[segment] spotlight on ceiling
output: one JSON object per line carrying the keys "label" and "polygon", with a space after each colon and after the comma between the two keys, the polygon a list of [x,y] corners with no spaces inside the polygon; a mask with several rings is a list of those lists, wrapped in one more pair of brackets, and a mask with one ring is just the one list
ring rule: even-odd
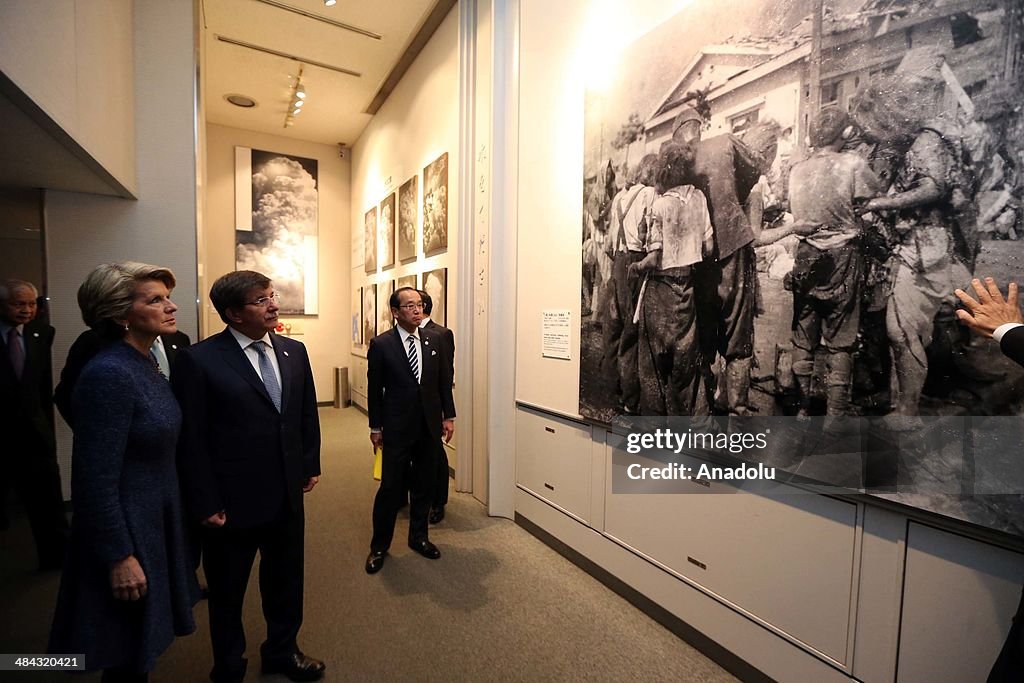
{"label": "spotlight on ceiling", "polygon": [[335,5],[337,0],[324,0],[324,2],[325,6],[330,7]]}
{"label": "spotlight on ceiling", "polygon": [[289,100],[289,106],[286,112],[284,123],[284,127],[287,128],[294,126],[294,117],[302,112],[305,103],[306,93],[302,80],[304,68],[304,64],[300,64],[298,72],[294,78],[294,82],[291,88],[291,97]]}

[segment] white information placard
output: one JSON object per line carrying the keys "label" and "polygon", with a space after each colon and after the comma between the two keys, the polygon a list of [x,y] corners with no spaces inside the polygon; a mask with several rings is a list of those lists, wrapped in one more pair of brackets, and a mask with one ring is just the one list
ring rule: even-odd
{"label": "white information placard", "polygon": [[542,357],[570,360],[571,328],[571,312],[567,310],[542,310]]}

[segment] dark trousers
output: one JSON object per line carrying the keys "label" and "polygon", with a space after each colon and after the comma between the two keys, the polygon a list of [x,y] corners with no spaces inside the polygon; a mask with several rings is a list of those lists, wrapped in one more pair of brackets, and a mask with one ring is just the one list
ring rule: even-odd
{"label": "dark trousers", "polygon": [[449,463],[445,446],[439,442],[438,447],[436,474],[434,484],[431,507],[438,508],[445,506],[448,502],[449,480]]}
{"label": "dark trousers", "polygon": [[716,260],[707,260],[694,265],[693,271],[697,320],[700,331],[701,349],[710,364],[717,353],[727,361],[751,357],[753,353],[753,320],[756,307],[757,292],[756,256],[752,245],[748,244],[727,257]]}
{"label": "dark trousers", "polygon": [[611,304],[611,313],[606,327],[607,334],[605,339],[606,353],[615,355],[617,390],[622,407],[635,414],[639,411],[640,397],[640,383],[638,365],[639,324],[633,321],[643,280],[638,274],[629,272],[629,266],[642,260],[647,255],[643,252],[620,252],[615,255],[613,266],[613,280],[614,294]]}
{"label": "dark trousers", "polygon": [[303,513],[284,513],[275,521],[252,528],[234,529],[227,527],[216,529],[204,528],[203,549],[203,562],[209,590],[209,619],[214,658],[213,679],[231,679],[246,670],[244,655],[246,644],[242,615],[246,588],[256,553],[260,552],[259,583],[263,613],[267,626],[267,637],[261,647],[261,656],[265,662],[285,659],[297,651],[297,636],[303,618],[304,522]]}
{"label": "dark trousers", "polygon": [[65,514],[58,464],[52,449],[42,444],[34,434],[15,438],[3,460],[3,478],[0,482],[0,487],[5,493],[9,487],[15,489],[28,516],[36,547],[40,566],[44,568],[58,568],[62,565],[69,533],[69,528]]}
{"label": "dark trousers", "polygon": [[386,551],[392,543],[397,515],[406,488],[404,476],[407,471],[410,501],[410,515],[408,539],[410,543],[428,539],[428,516],[436,484],[438,447],[422,419],[417,435],[411,442],[401,446],[388,444],[386,435],[383,450],[381,481],[373,506],[373,535],[370,546],[372,551],[379,552]]}
{"label": "dark trousers", "polygon": [[639,365],[641,380],[640,412],[644,415],[689,416],[708,412],[697,407],[701,375],[700,351],[697,334],[693,286],[689,274],[678,276],[654,274],[648,280],[640,323]]}
{"label": "dark trousers", "polygon": [[1024,592],[1022,597],[1007,637],[987,680],[990,683],[1001,683],[1013,681],[1020,681],[1024,676]]}

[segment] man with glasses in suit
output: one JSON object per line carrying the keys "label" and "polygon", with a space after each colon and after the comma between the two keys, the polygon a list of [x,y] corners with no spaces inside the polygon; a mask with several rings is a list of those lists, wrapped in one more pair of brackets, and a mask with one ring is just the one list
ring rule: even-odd
{"label": "man with glasses in suit", "polygon": [[204,524],[203,563],[209,588],[210,631],[214,654],[213,681],[241,682],[246,670],[244,630],[242,616],[245,592],[255,555],[260,552],[260,591],[268,637],[261,647],[263,673],[280,673],[298,682],[321,679],[325,663],[303,654],[296,643],[303,615],[304,527],[303,494],[313,490],[320,477],[320,431],[311,365],[302,343],[273,333],[278,321],[278,299],[268,277],[253,271],[236,271],[220,277],[211,288],[210,299],[228,328],[180,353],[171,380],[184,415],[179,443],[179,469],[184,498],[193,519]]}
{"label": "man with glasses in suit", "polygon": [[372,339],[368,349],[368,407],[371,444],[383,450],[381,483],[373,505],[373,535],[364,570],[370,574],[380,571],[392,541],[397,514],[405,488],[403,475],[409,470],[410,494],[409,548],[429,559],[438,559],[441,553],[428,537],[428,517],[437,466],[437,445],[442,438],[449,443],[454,433],[455,408],[452,391],[452,377],[442,338],[430,330],[419,328],[423,318],[423,302],[420,293],[412,287],[402,287],[392,294],[389,304],[398,326]]}

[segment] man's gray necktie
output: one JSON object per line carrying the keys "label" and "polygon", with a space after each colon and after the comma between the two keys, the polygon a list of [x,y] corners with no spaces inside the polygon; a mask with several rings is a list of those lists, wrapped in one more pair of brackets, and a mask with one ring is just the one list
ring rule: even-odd
{"label": "man's gray necktie", "polygon": [[15,376],[20,380],[23,373],[25,356],[20,337],[17,327],[12,327],[8,334],[7,342],[10,360]]}
{"label": "man's gray necktie", "polygon": [[281,411],[281,388],[266,349],[266,343],[262,341],[255,341],[250,345],[255,348],[259,355],[259,365],[260,373],[269,395],[273,403],[279,412]]}
{"label": "man's gray necktie", "polygon": [[415,346],[416,342],[416,337],[410,334],[407,338],[407,350],[410,367],[418,383],[420,380],[420,371],[418,359]]}

